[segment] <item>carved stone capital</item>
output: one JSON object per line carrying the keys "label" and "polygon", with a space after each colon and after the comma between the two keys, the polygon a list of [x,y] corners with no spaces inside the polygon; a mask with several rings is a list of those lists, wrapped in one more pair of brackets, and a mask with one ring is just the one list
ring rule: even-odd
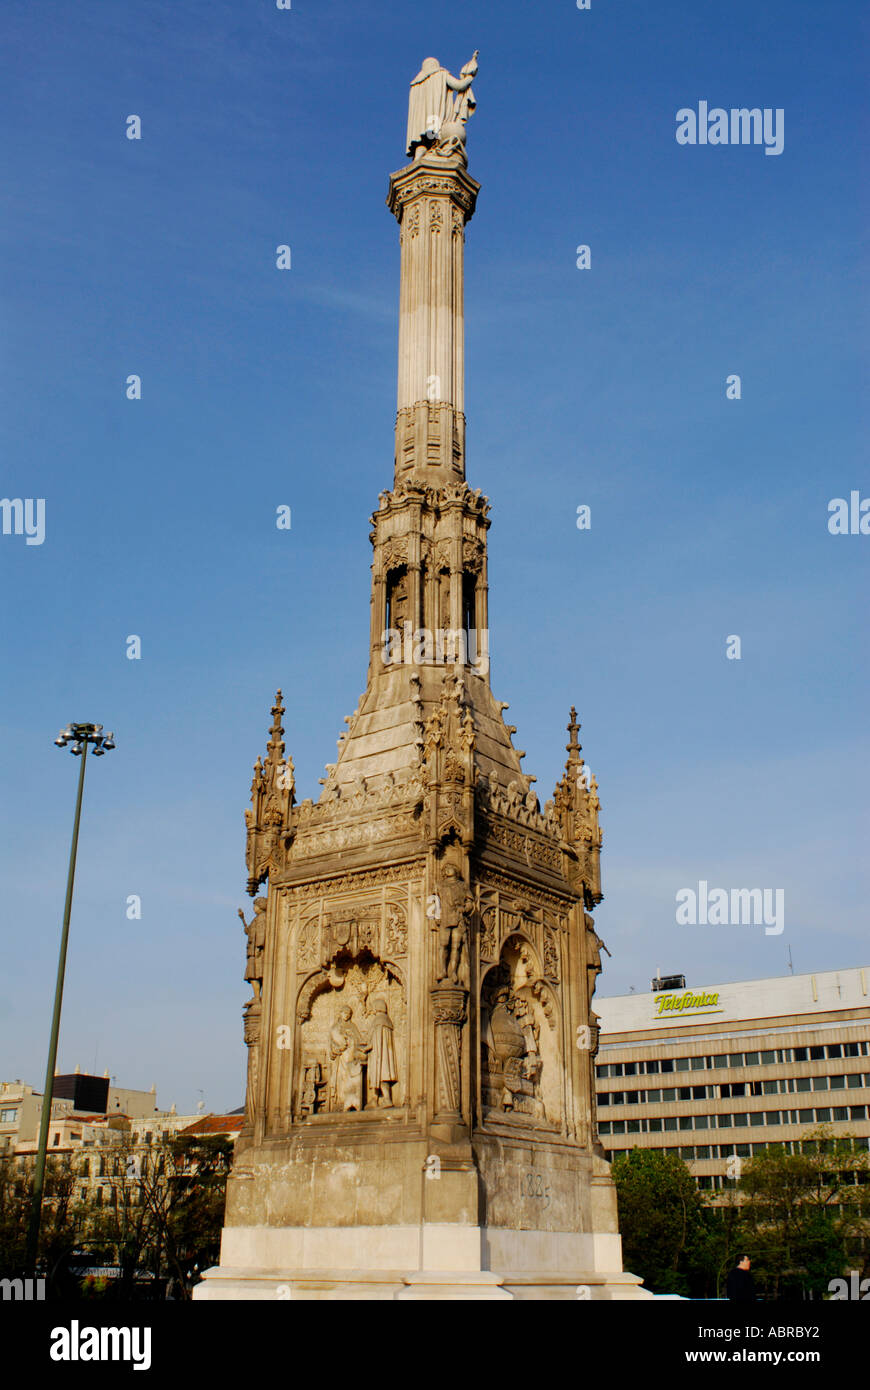
{"label": "carved stone capital", "polygon": [[431,992],[433,1003],[434,1020],[436,1025],[452,1025],[459,1028],[465,1021],[466,1013],[467,991],[460,986],[446,985],[439,985],[432,988]]}

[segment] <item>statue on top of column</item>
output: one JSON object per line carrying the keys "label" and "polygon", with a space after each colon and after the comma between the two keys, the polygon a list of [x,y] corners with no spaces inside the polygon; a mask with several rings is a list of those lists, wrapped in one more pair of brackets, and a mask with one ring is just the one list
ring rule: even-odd
{"label": "statue on top of column", "polygon": [[421,158],[430,148],[437,147],[439,153],[464,153],[465,123],[476,105],[471,85],[478,70],[478,50],[463,67],[457,79],[433,57],[425,58],[419,73],[412,81],[410,89],[406,153],[414,159]]}

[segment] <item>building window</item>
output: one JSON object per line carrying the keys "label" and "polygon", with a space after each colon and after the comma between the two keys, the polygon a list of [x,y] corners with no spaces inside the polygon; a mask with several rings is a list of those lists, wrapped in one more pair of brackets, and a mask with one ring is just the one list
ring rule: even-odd
{"label": "building window", "polygon": [[820,1045],[810,1047],[810,1060],[824,1060],[825,1052],[824,1046]]}
{"label": "building window", "polygon": [[778,1083],[775,1079],[771,1081],[764,1081],[762,1084],[762,1094],[778,1094]]}
{"label": "building window", "polygon": [[659,1118],[651,1118],[648,1122],[648,1129],[650,1133],[658,1133],[662,1131],[662,1120]]}
{"label": "building window", "polygon": [[719,1054],[714,1056],[712,1060],[714,1068],[727,1068],[729,1064],[729,1059],[727,1054]]}
{"label": "building window", "polygon": [[720,1114],[718,1117],[718,1127],[722,1128],[727,1127],[732,1127],[733,1119],[732,1114]]}
{"label": "building window", "polygon": [[850,1119],[864,1120],[867,1116],[867,1107],[863,1105],[850,1106]]}
{"label": "building window", "polygon": [[677,1129],[677,1119],[674,1117],[666,1117],[664,1120],[664,1127],[665,1131],[673,1131]]}
{"label": "building window", "polygon": [[662,1098],[664,1103],[675,1101],[677,1097],[677,1093],[675,1088],[666,1088],[662,1090]]}
{"label": "building window", "polygon": [[843,1055],[842,1044],[829,1044],[827,1047],[827,1055],[828,1059],[840,1059]]}
{"label": "building window", "polygon": [[844,1121],[848,1120],[848,1107],[835,1107],[833,1111],[833,1119],[836,1121]]}
{"label": "building window", "polygon": [[775,1064],[776,1060],[776,1052],[773,1050],[761,1051],[761,1063],[764,1065],[768,1065]]}
{"label": "building window", "polygon": [[807,1047],[796,1047],[794,1049],[793,1060],[797,1062],[800,1061],[806,1062],[805,1061],[809,1060],[808,1051]]}
{"label": "building window", "polygon": [[619,1120],[612,1122],[612,1134],[625,1134],[625,1120]]}
{"label": "building window", "polygon": [[656,1103],[661,1102],[662,1096],[662,1091],[659,1089],[654,1089],[647,1092],[647,1099],[648,1103]]}
{"label": "building window", "polygon": [[743,1053],[738,1053],[736,1054],[729,1054],[729,1065],[732,1067],[743,1067]]}
{"label": "building window", "polygon": [[697,1070],[706,1069],[707,1065],[707,1057],[693,1057],[691,1060],[691,1070]]}
{"label": "building window", "polygon": [[12,1123],[15,1121],[17,1113],[17,1108],[6,1109],[0,1110],[0,1122],[5,1123]]}
{"label": "building window", "polygon": [[760,1062],[759,1052],[749,1052],[745,1054],[745,1066],[758,1066]]}
{"label": "building window", "polygon": [[707,1086],[693,1086],[691,1089],[693,1099],[707,1099]]}
{"label": "building window", "polygon": [[745,1113],[735,1113],[733,1116],[733,1120],[735,1127],[746,1127],[748,1124],[748,1114],[744,1112]]}
{"label": "building window", "polygon": [[710,1159],[710,1146],[703,1145],[696,1148],[696,1155],[698,1159]]}
{"label": "building window", "polygon": [[709,1117],[705,1115],[697,1115],[695,1118],[695,1129],[705,1129],[709,1127]]}
{"label": "building window", "polygon": [[796,1079],[796,1092],[808,1092],[811,1088],[811,1079],[806,1077],[800,1077]]}
{"label": "building window", "polygon": [[624,1093],[625,1097],[624,1104],[635,1104],[639,1103],[639,1091],[628,1091]]}
{"label": "building window", "polygon": [[849,1057],[856,1057],[860,1055],[860,1050],[859,1043],[854,1042],[844,1044],[844,1056]]}
{"label": "building window", "polygon": [[829,1078],[830,1086],[831,1089],[845,1089],[846,1083],[846,1075],[836,1075]]}
{"label": "building window", "polygon": [[641,1125],[639,1120],[634,1119],[626,1121],[626,1133],[641,1133]]}
{"label": "building window", "polygon": [[660,1071],[660,1064],[658,1060],[650,1060],[646,1062],[646,1070],[647,1074],[658,1074]]}
{"label": "building window", "polygon": [[670,1058],[661,1060],[661,1073],[669,1073],[674,1071],[674,1060]]}
{"label": "building window", "polygon": [[820,1123],[830,1122],[831,1118],[831,1111],[829,1107],[824,1107],[817,1109],[816,1114],[817,1122]]}
{"label": "building window", "polygon": [[598,1127],[600,1135],[605,1135],[609,1136],[611,1132],[611,1126],[610,1122],[605,1121],[600,1123]]}
{"label": "building window", "polygon": [[764,1122],[768,1125],[774,1125],[778,1126],[781,1122],[781,1118],[780,1111],[768,1111],[764,1113]]}
{"label": "building window", "polygon": [[633,1076],[637,1074],[637,1064],[634,1062],[626,1062],[624,1065],[624,1076]]}
{"label": "building window", "polygon": [[690,1116],[681,1116],[679,1119],[679,1130],[690,1130],[693,1128],[692,1117]]}
{"label": "building window", "polygon": [[813,1091],[828,1090],[828,1078],[823,1076],[817,1076],[812,1079]]}
{"label": "building window", "polygon": [[675,1059],[675,1069],[678,1071],[685,1071],[690,1069],[690,1059],[686,1057]]}

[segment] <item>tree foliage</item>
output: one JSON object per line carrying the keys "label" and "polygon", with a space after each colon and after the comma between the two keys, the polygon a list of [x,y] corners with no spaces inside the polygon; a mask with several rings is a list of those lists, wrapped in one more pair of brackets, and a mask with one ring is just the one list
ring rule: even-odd
{"label": "tree foliage", "polygon": [[[227,1177],[232,1157],[232,1142],[224,1135],[184,1136],[144,1146],[125,1133],[112,1145],[48,1159],[38,1259],[39,1270],[49,1277],[50,1295],[131,1298],[141,1295],[148,1277],[152,1293],[171,1279],[177,1296],[188,1298],[201,1270],[218,1261]],[[0,1158],[0,1275],[12,1277],[23,1272],[34,1164],[30,1156]],[[117,1267],[119,1277],[106,1280],[88,1278],[79,1271],[88,1263]]]}
{"label": "tree foliage", "polygon": [[704,1204],[686,1165],[679,1157],[659,1150],[637,1148],[616,1158],[611,1167],[616,1188],[625,1267],[641,1277],[651,1292],[686,1294],[689,1289],[689,1272],[692,1262],[691,1253],[705,1236]]}
{"label": "tree foliage", "polygon": [[860,1269],[867,1264],[867,1234],[870,1221],[870,1153],[854,1144],[851,1136],[834,1136],[828,1127],[822,1126],[804,1136],[798,1153],[790,1153],[780,1146],[772,1146],[746,1163],[739,1183],[747,1246],[757,1275],[770,1297],[776,1298],[793,1293],[823,1297],[831,1280],[851,1267]]}
{"label": "tree foliage", "polygon": [[855,1269],[865,1277],[870,1271],[870,1156],[864,1143],[823,1126],[804,1135],[795,1154],[776,1144],[746,1162],[737,1185],[708,1199],[697,1191],[688,1167],[679,1157],[657,1150],[635,1149],[614,1159],[611,1172],[616,1183],[625,1268],[639,1275],[653,1293],[678,1293],[697,1298],[722,1298],[728,1271],[742,1254],[749,1254],[760,1296],[767,1299],[826,1297],[831,1280]]}

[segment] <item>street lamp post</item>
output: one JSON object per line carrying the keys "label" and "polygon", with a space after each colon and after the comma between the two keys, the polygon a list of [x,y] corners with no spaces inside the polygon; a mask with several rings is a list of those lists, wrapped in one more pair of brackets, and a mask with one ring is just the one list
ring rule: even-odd
{"label": "street lamp post", "polygon": [[26,1274],[31,1277],[35,1271],[41,1220],[49,1124],[51,1116],[53,1084],[55,1072],[76,859],[87,753],[91,746],[94,757],[116,748],[112,732],[103,735],[103,725],[86,723],[74,723],[61,730],[55,742],[56,746],[64,747],[71,743],[70,753],[81,758],[66,894],[51,1031],[45,1081],[31,1209],[27,1235]]}

